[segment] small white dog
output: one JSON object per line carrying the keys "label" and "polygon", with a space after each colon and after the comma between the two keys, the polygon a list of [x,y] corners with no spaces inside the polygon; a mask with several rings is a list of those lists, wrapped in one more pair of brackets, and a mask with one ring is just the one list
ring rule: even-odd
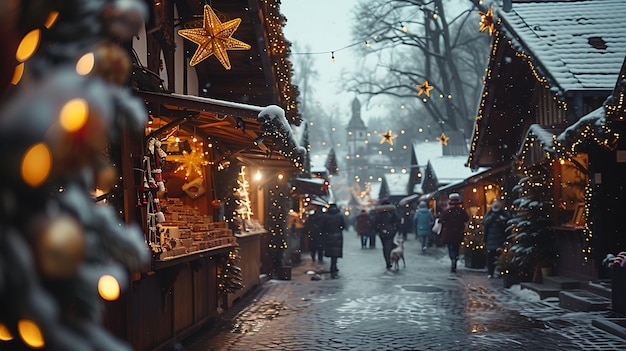
{"label": "small white dog", "polygon": [[390,256],[390,261],[395,270],[399,270],[399,264],[400,258],[403,262],[403,265],[405,269],[406,267],[406,262],[405,264],[403,245],[404,240],[401,235],[396,235],[394,242],[397,246],[391,251]]}

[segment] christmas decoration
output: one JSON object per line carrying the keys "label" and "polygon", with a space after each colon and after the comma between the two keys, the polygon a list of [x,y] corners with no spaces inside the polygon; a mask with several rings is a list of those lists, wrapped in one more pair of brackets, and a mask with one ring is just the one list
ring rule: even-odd
{"label": "christmas decoration", "polygon": [[189,177],[193,174],[199,176],[197,177],[203,178],[204,170],[204,166],[208,165],[208,161],[205,160],[204,155],[202,151],[198,151],[194,148],[189,152],[183,150],[182,155],[175,159],[174,161],[179,163],[179,166],[175,169],[175,173],[182,171],[184,171],[185,179]]}
{"label": "christmas decoration", "polygon": [[482,32],[486,30],[488,30],[489,35],[491,36],[495,30],[495,24],[493,20],[493,12],[492,7],[489,7],[489,8],[486,13],[479,11],[480,21],[479,25],[480,23],[479,31]]}
{"label": "christmas decoration", "polygon": [[465,263],[466,267],[473,268],[484,268],[485,264],[486,255],[484,247],[484,234],[482,226],[482,217],[475,215],[471,216],[465,231],[464,234],[462,245]]}
{"label": "christmas decoration", "polygon": [[204,11],[203,24],[202,28],[182,29],[178,31],[179,35],[199,45],[190,62],[190,66],[194,66],[214,54],[227,71],[231,69],[231,65],[226,50],[249,50],[251,46],[231,37],[241,23],[241,19],[237,18],[224,23],[222,23],[209,5],[204,5]]}
{"label": "christmas decoration", "polygon": [[246,168],[245,166],[242,166],[237,178],[237,187],[235,190],[234,195],[239,197],[236,201],[238,206],[236,210],[237,214],[243,221],[251,219],[252,212],[251,207],[251,203],[249,197],[249,183],[247,179]]}
{"label": "christmas decoration", "polygon": [[[105,298],[116,299],[129,282],[128,272],[144,269],[149,264],[150,254],[138,225],[124,225],[115,209],[108,205],[96,204],[92,195],[97,183],[112,187],[111,174],[101,173],[105,165],[114,165],[115,161],[107,151],[116,150],[122,125],[131,133],[140,133],[145,123],[145,104],[128,90],[113,84],[97,74],[80,75],[76,70],[76,64],[85,53],[96,50],[96,45],[110,39],[103,30],[102,15],[106,3],[116,7],[124,18],[125,8],[120,1],[89,2],[70,0],[53,4],[58,7],[58,18],[45,21],[50,11],[45,2],[33,7],[31,2],[13,2],[15,14],[20,14],[10,32],[27,33],[36,28],[42,32],[36,50],[22,57],[28,79],[22,79],[9,89],[11,98],[0,100],[0,150],[5,164],[0,169],[0,197],[11,200],[0,204],[0,328],[2,332],[0,348],[20,350],[27,348],[55,350],[131,350],[130,346],[110,335],[101,325]],[[124,0],[134,8],[146,10],[143,1]],[[41,19],[40,23],[33,23],[33,19]]]}
{"label": "christmas decoration", "polygon": [[449,138],[443,131],[440,136],[436,137],[440,144],[444,145],[448,145]]}
{"label": "christmas decoration", "polygon": [[523,169],[522,176],[513,190],[519,195],[513,202],[513,216],[509,221],[511,233],[507,239],[502,257],[497,261],[501,274],[513,273],[520,275],[532,277],[536,270],[542,266],[549,265],[557,257],[553,247],[554,241],[553,235],[549,229],[553,204],[551,184],[552,184],[550,168],[550,164],[538,164],[531,168]]}
{"label": "christmas decoration", "polygon": [[217,278],[218,289],[221,294],[233,293],[244,287],[243,282],[243,278],[241,268],[236,265],[240,262],[239,247],[235,246],[229,253],[223,265],[218,267]]}
{"label": "christmas decoration", "polygon": [[430,91],[435,88],[434,87],[429,85],[428,81],[426,80],[419,86],[418,95],[419,96],[423,94],[424,94],[428,97],[430,97]]}
{"label": "christmas decoration", "polygon": [[262,110],[256,119],[261,122],[262,138],[271,138],[274,144],[275,148],[279,150],[280,154],[290,159],[296,168],[302,169],[307,152],[305,148],[299,145],[285,116],[284,110],[278,106],[274,105],[270,105]]}
{"label": "christmas decoration", "polygon": [[391,145],[393,145],[393,139],[397,138],[397,135],[393,135],[391,130],[388,130],[385,134],[381,134],[381,138],[380,144],[382,144],[386,142],[390,144]]}

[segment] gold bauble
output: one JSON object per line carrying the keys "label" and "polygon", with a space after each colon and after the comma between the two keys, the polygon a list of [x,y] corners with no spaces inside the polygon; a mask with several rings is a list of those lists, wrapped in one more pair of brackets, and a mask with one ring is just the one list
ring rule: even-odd
{"label": "gold bauble", "polygon": [[73,277],[76,273],[84,257],[85,245],[85,240],[83,228],[78,221],[71,217],[67,216],[58,216],[60,217],[41,220],[35,231],[34,236],[37,262],[40,271],[43,276],[50,279],[67,279]]}
{"label": "gold bauble", "polygon": [[109,42],[102,42],[96,46],[94,51],[95,61],[95,73],[106,81],[113,84],[122,85],[127,82],[131,72],[131,61],[126,51],[117,44]]}

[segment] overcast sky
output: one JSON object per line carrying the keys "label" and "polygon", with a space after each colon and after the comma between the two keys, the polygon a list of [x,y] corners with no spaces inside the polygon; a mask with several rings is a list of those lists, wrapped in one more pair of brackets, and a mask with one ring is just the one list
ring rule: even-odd
{"label": "overcast sky", "polygon": [[[301,52],[324,53],[311,55],[314,60],[314,67],[318,71],[320,80],[316,84],[316,102],[320,102],[326,111],[338,111],[340,116],[346,119],[350,117],[351,103],[355,95],[340,91],[341,85],[338,80],[341,75],[342,70],[352,66],[354,50],[350,49],[338,50],[356,42],[351,39],[350,32],[351,22],[353,18],[353,8],[359,2],[355,0],[282,0],[281,5],[281,11],[287,19],[287,23],[284,29],[285,38],[297,46],[297,50],[292,48],[293,53]],[[296,76],[298,71],[297,63],[294,57],[294,68]],[[331,59],[331,51],[335,51],[335,63]]]}

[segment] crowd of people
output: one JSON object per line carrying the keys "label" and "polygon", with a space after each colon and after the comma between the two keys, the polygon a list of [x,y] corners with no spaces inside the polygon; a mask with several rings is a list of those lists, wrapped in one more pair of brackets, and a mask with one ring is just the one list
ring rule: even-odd
{"label": "crowd of people", "polygon": [[[445,246],[450,260],[450,272],[456,273],[460,254],[460,250],[469,216],[463,206],[461,197],[457,192],[448,195],[447,205],[436,213],[425,201],[420,201],[411,218],[404,207],[399,211],[397,206],[385,200],[370,210],[362,209],[355,219],[354,227],[359,237],[362,249],[375,249],[379,237],[385,266],[388,270],[392,268],[391,253],[397,245],[396,239],[406,240],[409,232],[415,233],[423,254],[427,255],[430,246]],[[335,204],[330,204],[321,211],[309,211],[303,229],[309,241],[308,245],[312,261],[324,262],[324,258],[329,258],[331,279],[338,278],[338,258],[343,257],[343,231],[347,228],[345,217]],[[505,242],[507,225],[510,215],[504,210],[502,201],[496,198],[483,218],[484,238],[488,278],[494,278],[497,257]]]}

